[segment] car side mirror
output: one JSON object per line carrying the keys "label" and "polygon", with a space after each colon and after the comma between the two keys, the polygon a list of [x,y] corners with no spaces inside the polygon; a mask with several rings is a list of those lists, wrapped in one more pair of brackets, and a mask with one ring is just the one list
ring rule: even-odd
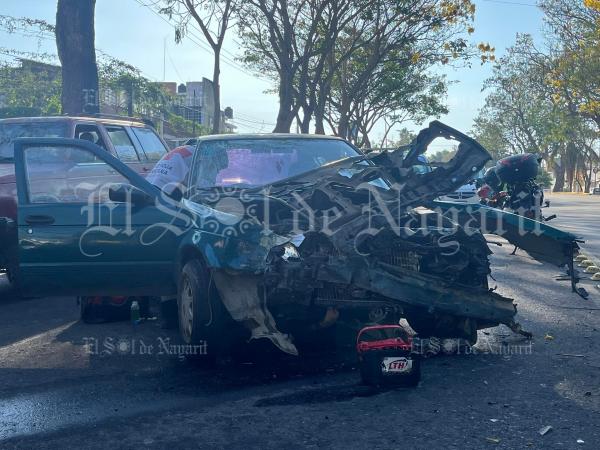
{"label": "car side mirror", "polygon": [[109,187],[109,199],[114,202],[129,203],[135,206],[140,206],[140,207],[152,205],[154,202],[154,198],[142,190],[127,184],[115,184]]}

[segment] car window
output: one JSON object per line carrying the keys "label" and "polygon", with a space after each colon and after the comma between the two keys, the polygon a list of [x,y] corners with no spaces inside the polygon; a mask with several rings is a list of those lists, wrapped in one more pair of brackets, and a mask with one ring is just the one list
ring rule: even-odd
{"label": "car window", "polygon": [[281,138],[282,139],[227,139],[201,142],[196,152],[198,156],[194,161],[194,169],[191,178],[193,187],[201,188],[235,186],[242,187],[254,187],[261,186],[310,171],[332,162],[352,157],[359,156],[358,152],[342,140]]}
{"label": "car window", "polygon": [[93,125],[80,124],[76,126],[75,131],[75,138],[78,139],[85,140],[106,149],[106,147],[103,141],[102,136],[97,126]]}
{"label": "car window", "polygon": [[159,161],[167,152],[167,150],[159,138],[153,130],[148,128],[132,127],[131,130],[138,140],[143,151],[147,159],[151,161]]}
{"label": "car window", "polygon": [[125,129],[126,128],[110,126],[111,127],[105,127],[119,159],[124,162],[139,162],[139,157],[135,148]]}
{"label": "car window", "polygon": [[110,185],[114,183],[129,183],[127,179],[111,166],[95,157],[94,153],[87,150],[71,146],[32,146],[24,150],[25,172],[27,184],[27,191],[29,203],[103,203],[110,202],[108,195]]}
{"label": "car window", "polygon": [[12,141],[17,138],[32,137],[68,137],[68,124],[65,122],[55,122],[34,122],[12,123],[0,123],[0,162],[12,162],[14,157],[14,153]]}

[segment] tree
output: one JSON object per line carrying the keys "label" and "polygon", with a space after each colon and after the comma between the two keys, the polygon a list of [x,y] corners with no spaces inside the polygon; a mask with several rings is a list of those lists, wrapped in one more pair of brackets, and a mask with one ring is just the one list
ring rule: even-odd
{"label": "tree", "polygon": [[[247,0],[241,14],[240,26],[245,48],[244,60],[249,67],[272,78],[277,85],[280,107],[275,131],[289,131],[293,120],[299,120],[303,132],[308,132],[311,120],[315,118],[315,132],[324,133],[325,118],[339,136],[348,136],[351,130],[363,133],[384,116],[394,122],[407,111],[391,111],[393,102],[373,93],[373,87],[378,85],[375,80],[390,73],[389,81],[403,74],[406,81],[412,67],[428,68],[437,63],[445,63],[469,54],[467,42],[459,35],[472,31],[470,24],[476,7],[468,0],[293,0]],[[411,87],[427,89],[442,86],[429,77],[428,82],[413,83]],[[410,96],[398,94],[394,99],[405,105]],[[411,95],[418,95],[418,91],[411,91]],[[493,49],[483,46],[488,53]],[[378,101],[371,105],[369,99]]]}
{"label": "tree", "polygon": [[513,153],[539,153],[545,161],[548,168],[554,172],[555,183],[554,191],[562,191],[565,187],[571,191],[577,187],[582,190],[588,190],[592,179],[591,164],[598,159],[597,149],[598,133],[588,115],[574,107],[574,98],[569,92],[573,87],[573,81],[561,84],[561,95],[557,95],[555,72],[558,62],[562,56],[549,49],[545,52],[536,48],[530,36],[521,35],[514,46],[508,49],[506,55],[495,65],[492,77],[485,83],[489,92],[484,106],[475,121],[473,134],[498,158]]}
{"label": "tree", "polygon": [[393,143],[392,147],[399,147],[409,145],[417,136],[417,134],[411,131],[406,128],[403,128],[398,131],[398,138]]}
{"label": "tree", "polygon": [[99,83],[95,46],[95,26],[94,22],[95,0],[58,0],[56,19],[56,41],[58,53],[62,67],[62,96],[61,100],[63,113],[75,115],[83,112],[90,113],[99,113],[98,97]]}
{"label": "tree", "polygon": [[[365,0],[247,0],[240,12],[240,32],[243,38],[245,49],[243,60],[250,68],[268,76],[276,82],[279,99],[279,109],[274,132],[289,132],[293,122],[303,108],[302,132],[307,132],[312,116],[315,112],[322,118],[324,114],[323,97],[317,95],[317,86],[325,87],[329,79],[325,72],[332,59],[332,53],[339,33],[366,10],[369,3]],[[318,132],[325,132],[318,125]]]}
{"label": "tree", "polygon": [[583,2],[574,2],[567,0],[549,0],[541,4],[549,31],[547,35],[550,45],[547,53],[551,56],[552,63],[548,77],[548,84],[553,90],[553,98],[555,102],[561,102],[575,114],[580,114],[585,118],[594,122],[596,127],[600,130],[600,79],[598,75],[600,71],[600,3],[596,0],[587,0]]}
{"label": "tree", "polygon": [[214,103],[214,109],[212,121],[212,131],[215,135],[221,132],[221,108],[220,73],[221,53],[227,31],[231,27],[232,19],[238,4],[233,0],[163,0],[164,5],[160,10],[160,12],[178,20],[175,37],[176,42],[180,42],[188,31],[191,21],[195,22],[200,29],[206,41],[210,46],[213,52],[213,72],[212,83]]}
{"label": "tree", "polygon": [[0,110],[3,117],[10,117],[59,114],[60,110],[61,86],[60,70],[58,67],[26,60],[21,60],[21,64],[17,65],[6,63],[0,65],[0,96],[3,106]]}
{"label": "tree", "polygon": [[531,64],[531,60],[526,54],[526,50],[534,46],[530,35],[520,35],[515,46],[508,49],[506,54],[494,67],[493,74],[485,83],[485,87],[489,92],[484,106],[475,120],[474,136],[498,159],[512,154],[523,153],[538,153],[545,159],[548,165],[556,170],[557,189],[562,189],[559,180],[564,180],[564,164],[568,138],[566,134],[564,113],[552,103],[545,81],[546,70]]}
{"label": "tree", "polygon": [[498,160],[517,152],[511,141],[508,137],[502,125],[497,122],[496,117],[489,109],[483,109],[475,119],[472,133],[474,138],[491,154],[494,160]]}
{"label": "tree", "polygon": [[[439,103],[445,92],[445,85],[442,79],[426,75],[429,70],[437,64],[447,64],[451,61],[471,57],[474,53],[462,36],[472,30],[470,25],[476,8],[469,1],[439,2],[435,0],[415,1],[385,1],[372,3],[369,9],[375,18],[362,34],[360,49],[349,54],[347,60],[336,73],[329,99],[331,122],[338,136],[347,137],[364,119],[364,110],[373,108],[370,98],[382,83],[393,89],[386,94],[390,100],[396,91],[397,111],[405,113],[411,97],[425,99],[427,90],[436,91],[438,101],[432,116],[444,111]],[[339,41],[339,47],[345,48],[345,34]],[[424,100],[420,105],[426,108],[434,104]],[[490,46],[482,46],[487,53],[493,51]],[[351,28],[346,33],[351,37],[355,34]],[[418,114],[419,108],[412,108],[412,114]],[[395,114],[389,110],[390,114],[383,113],[383,117]]]}
{"label": "tree", "polygon": [[[385,125],[383,141],[387,140],[388,134],[394,127],[408,120],[420,123],[428,117],[438,117],[448,111],[443,102],[447,91],[445,78],[428,74],[428,65],[424,59],[417,62],[412,61],[413,55],[409,54],[402,55],[398,52],[392,52],[390,56],[376,68],[366,82],[362,90],[356,90],[352,96],[344,92],[344,80],[356,74],[360,74],[365,59],[360,57],[350,59],[339,79],[336,77],[328,99],[330,103],[327,113],[329,122],[338,135],[348,138],[353,137],[346,134],[351,121],[359,136],[361,146],[370,147],[369,135],[377,123],[383,121]],[[347,117],[343,117],[344,111],[342,104],[345,94],[354,99],[348,101]]]}

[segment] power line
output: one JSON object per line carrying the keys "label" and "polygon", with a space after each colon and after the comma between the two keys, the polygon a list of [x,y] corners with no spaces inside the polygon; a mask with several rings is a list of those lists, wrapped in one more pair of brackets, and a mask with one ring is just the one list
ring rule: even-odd
{"label": "power line", "polygon": [[[275,126],[275,123],[268,123],[247,115],[241,114],[239,125],[262,132],[266,126]],[[246,70],[233,61],[221,54],[221,57],[227,65],[247,75],[257,79],[271,83],[271,81],[251,73]],[[189,31],[186,36],[190,41],[203,50],[213,55],[213,51],[207,44],[203,42],[203,38]],[[174,29],[177,27],[161,14],[149,5],[144,3],[142,0],[133,0],[141,6],[147,8],[155,15]],[[201,33],[202,31],[192,25],[192,29],[193,29]],[[260,130],[254,125],[261,125]]]}
{"label": "power line", "polygon": [[239,128],[244,128],[249,129],[255,132],[260,133],[264,132],[265,131],[265,127],[257,128],[259,127],[252,126],[245,124],[237,122],[234,120],[230,122],[232,123]]}
{"label": "power line", "polygon": [[[227,56],[221,55],[221,58],[225,64],[247,75],[260,80],[265,81],[270,83],[271,81],[251,73],[238,64],[232,59],[228,58]],[[213,52],[209,45],[203,42],[203,38],[192,32],[188,31],[185,36],[198,47],[212,55],[213,55]],[[142,0],[133,0],[140,5],[148,9],[155,15],[174,29],[178,28],[162,14],[157,11],[149,5],[145,4]],[[202,32],[192,24],[191,28],[198,32]],[[222,51],[227,55],[227,50],[223,49]]]}
{"label": "power line", "polygon": [[170,62],[172,67],[174,70],[176,74],[182,82],[187,80],[182,77],[179,71],[172,58],[170,53],[166,47],[165,50],[165,51]]}
{"label": "power line", "polygon": [[275,126],[277,124],[256,119],[251,116],[237,112],[234,114],[236,115],[236,119],[247,122],[256,124],[263,125]]}

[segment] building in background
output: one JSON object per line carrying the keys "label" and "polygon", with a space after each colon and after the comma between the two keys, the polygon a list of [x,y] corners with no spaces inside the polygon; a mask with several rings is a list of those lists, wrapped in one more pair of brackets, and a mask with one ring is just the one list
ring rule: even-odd
{"label": "building in background", "polygon": [[[180,84],[176,90],[176,95],[177,101],[173,108],[173,112],[185,119],[203,126],[204,129],[211,130],[213,126],[214,109],[215,109],[213,90],[213,84],[211,80],[203,77],[202,81],[192,81],[185,84]],[[229,123],[227,119],[233,119],[233,109],[229,107],[221,112],[221,122],[220,129],[225,133],[233,133],[235,129],[234,125]],[[172,93],[175,83],[167,82],[161,84],[166,92]]]}
{"label": "building in background", "polygon": [[[92,98],[85,100],[98,102],[101,114],[143,117],[152,121],[167,140],[180,141],[208,133],[212,130],[214,114],[213,82],[207,78],[178,85],[175,81],[154,83],[142,78],[116,72],[100,80],[100,91]],[[21,58],[13,63],[0,63],[0,118],[57,115],[61,114],[61,66]],[[233,133],[236,127],[227,119],[233,119],[233,109],[229,107],[222,111],[220,128],[222,133]]]}

